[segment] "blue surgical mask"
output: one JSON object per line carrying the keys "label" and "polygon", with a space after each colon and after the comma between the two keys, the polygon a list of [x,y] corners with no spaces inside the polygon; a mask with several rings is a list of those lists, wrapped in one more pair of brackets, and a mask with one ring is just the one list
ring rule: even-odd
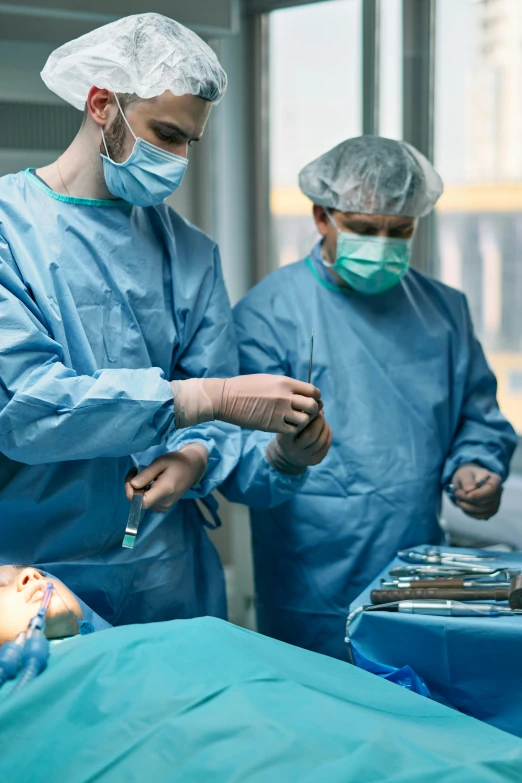
{"label": "blue surgical mask", "polygon": [[364,294],[378,294],[386,291],[398,284],[408,269],[411,257],[411,239],[401,239],[361,235],[340,230],[330,215],[327,215],[337,231],[337,246],[336,259],[334,263],[324,261],[324,265],[332,269],[353,289]]}
{"label": "blue surgical mask", "polygon": [[108,189],[114,196],[136,205],[144,207],[159,205],[181,185],[188,163],[188,159],[171,153],[135,136],[120,106],[117,96],[115,96],[120,111],[135,140],[133,149],[126,162],[118,163],[110,159],[102,128],[102,137],[107,155],[102,154],[104,178]]}

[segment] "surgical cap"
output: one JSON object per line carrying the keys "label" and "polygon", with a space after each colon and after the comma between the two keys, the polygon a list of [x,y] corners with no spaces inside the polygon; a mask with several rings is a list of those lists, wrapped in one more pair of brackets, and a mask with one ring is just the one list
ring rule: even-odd
{"label": "surgical cap", "polygon": [[41,75],[47,87],[76,108],[83,110],[90,88],[94,86],[119,93],[134,94],[144,99],[155,97],[169,89],[174,95],[196,95],[215,103],[221,99],[227,87],[227,77],[212,49],[193,32],[171,19],[154,12],[129,16],[96,29],[59,47],[49,57]]}
{"label": "surgical cap", "polygon": [[299,185],[301,190],[314,204],[344,212],[422,217],[432,210],[443,191],[442,180],[428,160],[408,143],[375,136],[361,136],[343,142],[305,166],[299,174]]}

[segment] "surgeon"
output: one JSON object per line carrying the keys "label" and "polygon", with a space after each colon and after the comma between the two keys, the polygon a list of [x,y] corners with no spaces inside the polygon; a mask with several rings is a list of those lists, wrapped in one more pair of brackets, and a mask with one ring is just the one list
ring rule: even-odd
{"label": "surgeon", "polygon": [[[350,603],[402,548],[443,541],[440,525],[441,490],[452,483],[456,502],[464,512],[477,519],[489,519],[499,508],[501,489],[516,442],[515,432],[499,411],[496,400],[496,382],[474,333],[466,299],[461,293],[410,269],[411,245],[420,218],[430,213],[442,192],[442,181],[427,159],[407,143],[367,135],[345,141],[307,165],[299,174],[300,189],[313,203],[313,215],[320,239],[307,258],[268,275],[234,309],[242,373],[267,372],[306,378],[311,327],[316,328],[312,381],[321,387],[334,440],[326,459],[311,472],[301,460],[292,458],[292,436],[278,434],[274,444],[266,437],[265,461],[259,454],[258,483],[242,498],[250,503],[259,630],[278,639],[339,658],[345,658],[344,626]],[[295,485],[296,495],[274,508],[266,509],[269,482],[262,483],[267,459],[279,467]],[[253,472],[244,458],[226,486],[229,498],[240,500],[237,484],[245,471]],[[259,448],[258,442],[245,432],[244,456]]]}
{"label": "surgeon", "polygon": [[[192,497],[206,497],[234,468],[241,450],[238,426],[297,436],[318,414],[320,391],[310,384],[274,376],[239,377],[234,331],[217,246],[162,202],[181,185],[188,163],[188,147],[201,139],[213,105],[225,94],[226,76],[212,50],[190,30],[159,14],[142,14],[117,20],[59,48],[50,57],[41,75],[48,87],[83,113],[83,124],[69,148],[51,165],[0,178],[0,537],[3,561],[32,563],[51,572],[112,625],[208,615],[226,616],[224,581],[219,558],[204,530],[205,519]],[[144,497],[145,513],[133,551],[121,547],[133,492],[150,486]]]}

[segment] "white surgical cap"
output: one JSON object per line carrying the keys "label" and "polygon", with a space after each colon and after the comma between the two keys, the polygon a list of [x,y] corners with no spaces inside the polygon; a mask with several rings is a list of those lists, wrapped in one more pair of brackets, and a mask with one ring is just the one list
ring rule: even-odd
{"label": "white surgical cap", "polygon": [[144,99],[155,97],[169,89],[174,95],[197,95],[217,104],[226,90],[227,77],[212,49],[193,32],[171,19],[155,13],[128,16],[96,29],[59,47],[50,56],[41,74],[46,86],[77,109],[84,109],[90,87],[94,86],[119,93],[135,94]]}
{"label": "white surgical cap", "polygon": [[305,166],[299,174],[299,185],[301,190],[314,204],[344,212],[422,217],[431,211],[443,191],[442,180],[428,160],[412,146],[405,142],[368,135],[350,139],[340,144]]}

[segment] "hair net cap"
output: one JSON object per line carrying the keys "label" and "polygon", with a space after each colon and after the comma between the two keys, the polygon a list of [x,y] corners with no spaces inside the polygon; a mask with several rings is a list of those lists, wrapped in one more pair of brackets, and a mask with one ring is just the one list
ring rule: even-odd
{"label": "hair net cap", "polygon": [[155,97],[169,89],[174,95],[196,95],[216,103],[221,99],[227,87],[227,77],[212,49],[197,35],[177,22],[160,14],[146,13],[126,17],[96,29],[59,47],[49,57],[41,75],[47,87],[79,110],[84,108],[90,88],[94,86],[120,93],[135,94],[144,99]]}
{"label": "hair net cap", "polygon": [[432,210],[443,191],[442,180],[428,160],[408,143],[375,136],[361,136],[343,142],[305,166],[299,174],[299,185],[302,192],[316,204],[345,212],[422,217]]}

